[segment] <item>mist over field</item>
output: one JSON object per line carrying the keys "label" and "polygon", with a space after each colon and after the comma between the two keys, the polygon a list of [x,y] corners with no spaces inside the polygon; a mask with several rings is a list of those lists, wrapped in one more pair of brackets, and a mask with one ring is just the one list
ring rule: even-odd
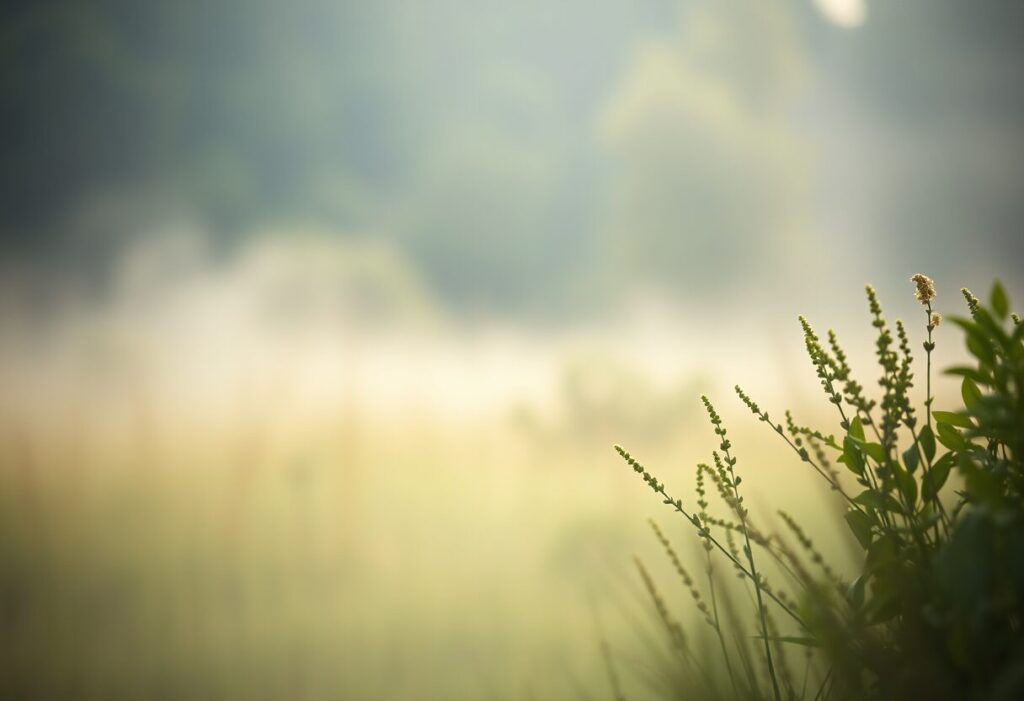
{"label": "mist over field", "polygon": [[[407,2],[67,2],[0,8],[0,114],[4,115],[0,213],[0,695],[15,698],[604,698],[608,692],[599,644],[604,637],[628,665],[644,670],[650,636],[631,556],[656,551],[644,522],[657,506],[609,446],[627,444],[684,493],[716,441],[697,397],[713,395],[750,470],[751,508],[781,499],[789,510],[813,514],[832,498],[770,439],[730,392],[738,382],[777,414],[789,406],[807,423],[835,424],[805,352],[796,314],[837,330],[866,386],[877,380],[863,283],[876,284],[888,316],[905,318],[917,348],[925,326],[908,278],[921,270],[936,279],[939,311],[961,314],[960,286],[984,291],[995,277],[1021,299],[1024,89],[1019,78],[1024,15],[1015,3],[807,1]],[[841,564],[849,555],[849,535],[821,523],[819,539]],[[962,340],[936,331],[940,367],[963,359]],[[940,377],[937,401],[958,396],[958,384]]]}

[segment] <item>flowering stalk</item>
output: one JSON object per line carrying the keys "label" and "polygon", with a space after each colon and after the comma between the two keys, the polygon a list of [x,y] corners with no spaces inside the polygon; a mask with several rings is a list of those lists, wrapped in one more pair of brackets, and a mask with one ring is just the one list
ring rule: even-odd
{"label": "flowering stalk", "polygon": [[917,300],[925,306],[926,316],[927,340],[923,345],[926,355],[926,424],[931,431],[931,411],[933,400],[931,389],[931,354],[935,347],[932,337],[932,332],[941,322],[941,315],[932,309],[931,302],[936,296],[936,292],[933,280],[924,274],[918,273],[911,277],[911,282],[915,283],[916,287],[915,295]]}

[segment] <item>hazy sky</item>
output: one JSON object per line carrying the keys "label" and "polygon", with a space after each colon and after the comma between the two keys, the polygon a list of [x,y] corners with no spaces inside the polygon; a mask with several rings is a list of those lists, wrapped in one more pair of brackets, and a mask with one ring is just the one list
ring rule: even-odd
{"label": "hazy sky", "polygon": [[38,278],[108,280],[127,243],[178,229],[198,231],[227,256],[260,232],[319,227],[330,235],[392,243],[430,289],[456,311],[537,315],[590,313],[639,288],[683,302],[729,294],[740,298],[761,281],[779,288],[799,279],[900,280],[920,268],[947,279],[996,274],[1011,278],[1024,250],[1020,233],[1024,88],[1019,76],[1024,13],[1015,2],[707,1],[430,2],[105,2],[4,5],[0,110],[5,115],[0,234],[7,272],[32,269]]}

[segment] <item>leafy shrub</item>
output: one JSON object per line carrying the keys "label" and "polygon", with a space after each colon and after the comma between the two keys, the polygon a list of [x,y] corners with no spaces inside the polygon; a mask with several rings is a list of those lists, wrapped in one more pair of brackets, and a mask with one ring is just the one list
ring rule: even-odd
{"label": "leafy shrub", "polygon": [[[669,642],[676,691],[707,698],[956,699],[1024,699],[1024,324],[1012,313],[1002,285],[994,284],[988,306],[963,289],[971,317],[950,319],[963,333],[973,362],[945,371],[961,378],[963,406],[954,411],[932,410],[932,332],[943,320],[933,311],[934,285],[925,275],[912,277],[925,317],[926,399],[919,408],[911,401],[914,361],[905,325],[887,323],[874,289],[866,288],[876,340],[880,396],[874,400],[853,377],[846,354],[831,330],[824,343],[802,316],[805,346],[827,398],[838,413],[840,431],[835,436],[797,424],[788,410],[780,423],[737,386],[739,399],[842,499],[842,518],[861,552],[859,574],[849,582],[830,567],[805,530],[790,515],[779,511],[782,532],[768,532],[755,523],[744,503],[741,474],[725,426],[708,397],[702,398],[719,443],[710,463],[696,466],[696,499],[688,503],[669,494],[663,484],[623,447],[614,447],[664,503],[691,525],[705,552],[706,583],[698,585],[656,523],[655,532],[698,610],[714,658],[696,652],[642,563],[636,562]],[[722,560],[737,573],[754,609],[754,635],[744,634],[744,616],[713,566]],[[724,515],[711,514],[711,492],[724,507]]]}

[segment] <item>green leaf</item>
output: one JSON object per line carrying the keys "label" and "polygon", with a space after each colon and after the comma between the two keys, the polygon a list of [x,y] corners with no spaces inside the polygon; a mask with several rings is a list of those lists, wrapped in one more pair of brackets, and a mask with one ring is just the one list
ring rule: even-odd
{"label": "green leaf", "polygon": [[[886,457],[885,452],[881,444],[867,441],[863,436],[859,438],[851,433],[848,435],[856,444],[860,449],[862,454],[867,456],[879,463],[885,462]],[[863,435],[863,428],[860,433]]]}
{"label": "green leaf", "polygon": [[921,488],[922,497],[925,502],[930,501],[935,498],[946,482],[951,469],[954,463],[954,453],[946,453],[932,465],[931,469],[926,472],[923,478]]}
{"label": "green leaf", "polygon": [[982,333],[989,341],[990,345],[998,355],[1000,349],[1007,349],[1009,345],[1009,338],[1004,330],[1002,321],[995,318],[984,308],[979,308],[975,314],[975,323]]}
{"label": "green leaf", "polygon": [[874,572],[892,563],[898,559],[896,543],[893,533],[887,533],[876,539],[868,550],[866,560],[867,571]]}
{"label": "green leaf", "polygon": [[871,545],[872,539],[872,531],[873,523],[871,518],[866,513],[859,511],[853,510],[847,512],[844,517],[851,531],[863,548],[866,549]]}
{"label": "green leaf", "polygon": [[919,463],[919,453],[917,444],[912,445],[902,454],[904,463],[908,472],[913,475]]}
{"label": "green leaf", "polygon": [[908,472],[899,467],[898,463],[894,463],[894,472],[898,486],[908,506],[913,509],[917,499],[918,493],[918,486],[916,481],[912,475]]}
{"label": "green leaf", "polygon": [[903,508],[895,498],[890,494],[877,491],[869,488],[853,499],[854,502],[877,510],[885,510],[896,513],[903,513]]}
{"label": "green leaf", "polygon": [[1000,319],[1005,319],[1009,311],[1009,302],[1005,290],[999,281],[995,281],[990,296],[990,301],[992,309]]}
{"label": "green leaf", "polygon": [[[993,602],[993,593],[999,590],[1002,578],[998,573],[1004,571],[1003,558],[997,543],[1000,539],[992,519],[983,509],[970,510],[961,520],[945,547],[941,550],[934,564],[938,581],[943,583],[943,592],[954,607],[962,607],[980,612],[987,608],[980,602]],[[992,630],[978,626],[978,630]]]}
{"label": "green leaf", "polygon": [[850,470],[859,476],[863,475],[865,468],[862,453],[856,441],[848,434],[844,439],[844,452],[843,454],[844,462]]}
{"label": "green leaf", "polygon": [[926,425],[921,431],[919,438],[919,442],[924,453],[925,458],[927,462],[931,462],[934,458],[936,450],[936,446],[934,434],[930,426]]}
{"label": "green leaf", "polygon": [[975,368],[964,366],[955,366],[944,371],[944,374],[961,376],[970,379],[976,383],[987,386],[991,384],[991,380],[988,375]]}
{"label": "green leaf", "polygon": [[[995,363],[995,355],[989,334],[976,322],[956,317],[950,317],[950,322],[961,327],[967,336],[966,341],[968,349],[978,360],[980,365],[979,370],[983,374],[990,372]],[[980,307],[977,313],[979,317],[984,311]]]}
{"label": "green leaf", "polygon": [[885,453],[881,444],[872,442],[870,443],[864,443],[862,446],[863,450],[874,460],[879,463],[883,463],[885,460]]}
{"label": "green leaf", "polygon": [[865,441],[865,434],[860,417],[859,416],[852,419],[848,433],[855,438],[861,441]]}
{"label": "green leaf", "polygon": [[982,398],[982,394],[975,381],[970,378],[965,376],[961,384],[961,394],[965,405],[969,410],[980,402]]}
{"label": "green leaf", "polygon": [[991,470],[977,463],[970,458],[967,452],[958,454],[956,460],[960,472],[964,477],[965,486],[973,503],[987,503],[1001,501],[1004,497],[1006,490],[1005,480],[1001,478]]}
{"label": "green leaf", "polygon": [[941,444],[950,450],[965,450],[969,448],[970,444],[960,433],[957,429],[947,423],[939,422],[936,426],[938,439]]}
{"label": "green leaf", "polygon": [[974,428],[973,422],[967,417],[955,412],[937,411],[931,412],[937,422],[970,429]]}
{"label": "green leaf", "polygon": [[926,531],[936,525],[941,519],[941,515],[933,505],[932,503],[925,501],[919,514],[916,529],[920,532]]}
{"label": "green leaf", "polygon": [[849,586],[847,590],[847,599],[858,609],[862,607],[864,603],[865,584],[866,582],[865,577],[862,575],[854,579]]}
{"label": "green leaf", "polygon": [[[772,641],[793,644],[808,647],[821,647],[821,644],[814,637],[798,636],[768,636],[767,640]],[[763,640],[766,637],[762,635],[753,635],[753,639]]]}
{"label": "green leaf", "polygon": [[967,340],[967,344],[968,350],[986,366],[991,366],[995,363],[995,358],[991,348],[988,342],[974,335],[968,335]]}

